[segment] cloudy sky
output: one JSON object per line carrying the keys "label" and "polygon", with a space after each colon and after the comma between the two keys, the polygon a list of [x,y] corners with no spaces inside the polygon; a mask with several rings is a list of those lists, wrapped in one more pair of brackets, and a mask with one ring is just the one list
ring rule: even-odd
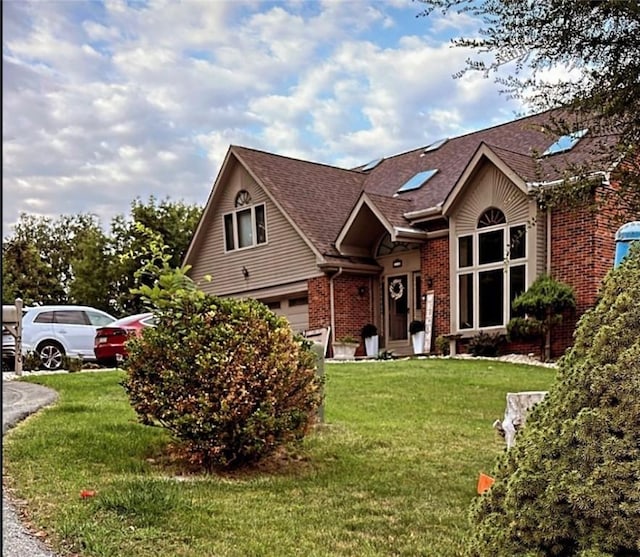
{"label": "cloudy sky", "polygon": [[391,155],[512,119],[522,108],[499,93],[497,85],[477,74],[454,80],[451,75],[462,68],[469,52],[449,46],[451,37],[476,33],[479,23],[459,15],[416,17],[424,6],[411,0],[296,0],[273,2],[231,0],[145,1],[46,1],[4,0],[3,5],[3,237],[9,235],[21,212],[56,217],[62,214],[94,213],[107,228],[114,214],[128,215],[132,199],[154,197],[204,204],[230,143],[345,167],[357,166],[384,155]]}

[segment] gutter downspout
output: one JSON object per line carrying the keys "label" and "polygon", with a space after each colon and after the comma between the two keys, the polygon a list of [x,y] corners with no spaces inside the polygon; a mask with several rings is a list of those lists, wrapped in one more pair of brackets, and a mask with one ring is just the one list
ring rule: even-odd
{"label": "gutter downspout", "polygon": [[546,215],[546,274],[550,276],[551,274],[551,266],[552,262],[551,251],[552,247],[551,236],[551,221],[552,223],[551,214],[551,209],[547,208]]}
{"label": "gutter downspout", "polygon": [[339,267],[337,272],[331,276],[330,281],[330,310],[331,332],[331,336],[334,340],[336,338],[335,317],[335,295],[334,282],[335,278],[339,277],[343,272],[343,268]]}

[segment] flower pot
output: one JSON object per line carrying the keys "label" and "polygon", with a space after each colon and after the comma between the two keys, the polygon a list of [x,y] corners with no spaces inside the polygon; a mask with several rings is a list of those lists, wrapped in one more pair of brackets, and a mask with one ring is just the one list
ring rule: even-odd
{"label": "flower pot", "polygon": [[379,335],[368,337],[365,338],[365,348],[367,357],[377,357],[379,349]]}
{"label": "flower pot", "polygon": [[334,359],[341,360],[351,360],[355,359],[355,353],[357,349],[358,345],[357,343],[346,343],[336,342],[332,344],[333,350],[333,355]]}
{"label": "flower pot", "polygon": [[415,354],[422,354],[424,351],[425,335],[425,331],[420,331],[411,335],[414,355]]}

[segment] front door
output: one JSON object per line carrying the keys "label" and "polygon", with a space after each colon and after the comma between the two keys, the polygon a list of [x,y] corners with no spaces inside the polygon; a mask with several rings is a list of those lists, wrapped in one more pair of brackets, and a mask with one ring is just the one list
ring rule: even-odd
{"label": "front door", "polygon": [[408,341],[409,308],[411,307],[409,298],[408,275],[405,274],[387,277],[386,286],[387,307],[388,325],[387,323],[388,341],[391,347],[393,342]]}

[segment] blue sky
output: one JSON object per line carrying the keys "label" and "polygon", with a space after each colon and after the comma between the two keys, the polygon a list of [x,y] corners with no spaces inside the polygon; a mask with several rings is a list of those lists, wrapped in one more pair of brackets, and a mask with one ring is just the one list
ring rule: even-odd
{"label": "blue sky", "polygon": [[3,1],[3,237],[8,236],[21,211],[55,218],[62,214],[95,213],[106,228],[115,214],[128,215],[131,200],[151,196],[204,204],[230,143],[339,166],[353,167],[385,155],[391,155],[512,119],[524,109],[501,94],[493,81],[476,74],[453,80],[452,74],[461,69],[471,52],[449,46],[451,37],[475,35],[480,23],[460,14],[417,17],[424,6],[410,0],[366,1],[156,1],[141,2],[114,0],[103,2]]}

